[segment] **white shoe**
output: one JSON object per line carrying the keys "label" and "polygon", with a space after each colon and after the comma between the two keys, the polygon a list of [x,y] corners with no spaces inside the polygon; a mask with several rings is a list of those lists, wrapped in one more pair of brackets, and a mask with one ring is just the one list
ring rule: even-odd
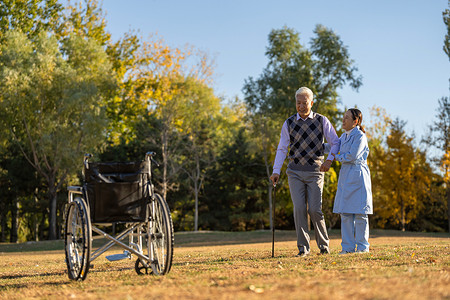
{"label": "white shoe", "polygon": [[369,249],[365,249],[367,250],[358,250],[355,252],[361,254],[365,253],[369,253]]}

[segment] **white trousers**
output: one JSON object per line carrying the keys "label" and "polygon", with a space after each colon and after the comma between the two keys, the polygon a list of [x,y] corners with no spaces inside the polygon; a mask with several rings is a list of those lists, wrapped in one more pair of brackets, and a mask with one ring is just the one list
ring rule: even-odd
{"label": "white trousers", "polygon": [[355,252],[355,247],[357,252],[368,252],[370,245],[368,241],[369,237],[369,220],[367,214],[341,214],[341,219],[342,251],[351,252]]}

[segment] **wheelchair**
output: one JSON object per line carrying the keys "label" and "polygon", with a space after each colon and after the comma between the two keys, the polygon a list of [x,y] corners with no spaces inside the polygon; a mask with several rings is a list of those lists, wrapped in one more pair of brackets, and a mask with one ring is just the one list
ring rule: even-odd
{"label": "wheelchair", "polygon": [[[115,245],[125,249],[123,254],[118,254],[106,256],[107,260],[114,261],[136,256],[135,270],[138,275],[148,274],[163,275],[169,272],[172,264],[174,236],[172,219],[167,202],[158,194],[154,192],[154,187],[151,181],[152,177],[152,163],[157,165],[153,158],[155,152],[148,152],[142,162],[110,163],[101,163],[89,162],[90,154],[85,155],[84,162],[84,178],[82,186],[68,186],[68,201],[66,205],[64,223],[65,258],[67,266],[69,278],[73,280],[85,280],[92,262],[102,254]],[[114,224],[125,224],[124,230],[114,237],[97,227],[110,226]],[[104,245],[92,252],[92,231],[109,240]],[[121,240],[128,238],[128,245]]]}

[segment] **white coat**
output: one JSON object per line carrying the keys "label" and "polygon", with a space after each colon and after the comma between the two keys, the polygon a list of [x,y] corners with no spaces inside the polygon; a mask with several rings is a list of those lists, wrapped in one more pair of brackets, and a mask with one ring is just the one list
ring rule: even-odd
{"label": "white coat", "polygon": [[339,154],[335,156],[336,160],[342,163],[339,175],[338,184],[333,211],[335,213],[366,214],[372,214],[373,212],[370,171],[366,161],[369,154],[368,142],[365,134],[356,126],[350,133],[348,138],[345,132],[340,138],[340,150]]}

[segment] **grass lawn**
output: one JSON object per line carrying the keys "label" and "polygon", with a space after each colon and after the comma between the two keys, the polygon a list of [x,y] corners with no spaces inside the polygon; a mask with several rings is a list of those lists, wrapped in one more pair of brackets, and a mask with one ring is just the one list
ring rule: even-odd
{"label": "grass lawn", "polygon": [[[366,254],[356,254],[340,255],[340,231],[330,231],[330,245],[332,254],[320,255],[314,240],[311,244],[312,253],[304,258],[294,257],[297,252],[294,231],[276,231],[275,258],[271,257],[271,243],[272,233],[268,231],[242,232],[181,232],[175,234],[174,260],[171,272],[164,276],[138,276],[134,270],[134,259],[110,262],[103,255],[95,260],[85,282],[75,282],[68,279],[64,258],[63,241],[49,241],[19,244],[0,244],[0,299],[145,299],[293,299],[321,299],[327,297],[334,299],[450,299],[450,234],[417,233],[393,231],[372,230],[370,238],[371,252]],[[114,248],[106,254],[121,253],[120,249]],[[103,240],[96,238],[93,246],[101,245]]]}

